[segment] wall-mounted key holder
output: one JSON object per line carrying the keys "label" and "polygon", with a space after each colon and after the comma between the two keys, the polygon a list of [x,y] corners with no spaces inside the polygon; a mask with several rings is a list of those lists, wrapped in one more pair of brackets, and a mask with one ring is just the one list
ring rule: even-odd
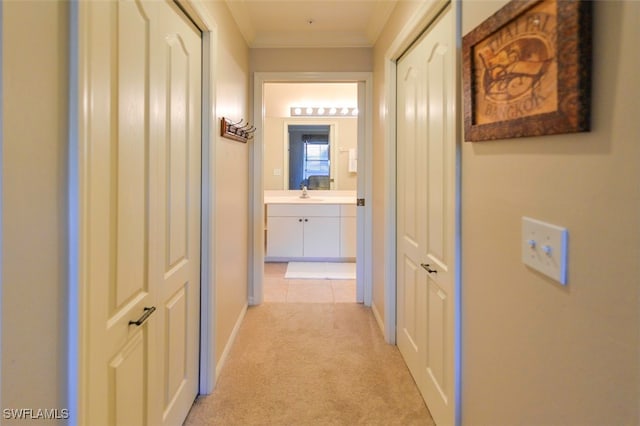
{"label": "wall-mounted key holder", "polygon": [[253,139],[253,135],[257,129],[254,126],[247,123],[243,125],[244,118],[238,122],[234,123],[222,116],[221,121],[221,136],[226,138],[245,143],[247,143],[248,140]]}

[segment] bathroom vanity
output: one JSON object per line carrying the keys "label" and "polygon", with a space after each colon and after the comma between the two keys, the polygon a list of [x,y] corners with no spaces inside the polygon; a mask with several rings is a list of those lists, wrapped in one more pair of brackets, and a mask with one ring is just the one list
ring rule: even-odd
{"label": "bathroom vanity", "polygon": [[344,196],[322,192],[310,191],[310,198],[299,198],[300,191],[291,191],[272,195],[265,195],[266,221],[266,261],[313,260],[354,260],[356,255],[356,210],[355,195]]}

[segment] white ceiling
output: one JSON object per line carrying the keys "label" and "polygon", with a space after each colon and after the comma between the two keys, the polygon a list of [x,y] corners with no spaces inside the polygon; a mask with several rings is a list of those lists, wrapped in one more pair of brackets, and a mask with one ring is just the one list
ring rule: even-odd
{"label": "white ceiling", "polygon": [[283,1],[261,0],[225,0],[231,13],[248,45],[252,48],[315,47],[372,47],[396,4],[396,0],[295,0]]}

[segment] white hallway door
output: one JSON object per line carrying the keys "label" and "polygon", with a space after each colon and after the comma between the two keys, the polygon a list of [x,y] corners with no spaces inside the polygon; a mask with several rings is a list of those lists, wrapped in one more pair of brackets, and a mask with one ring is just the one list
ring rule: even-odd
{"label": "white hallway door", "polygon": [[441,426],[454,424],[454,362],[455,186],[455,38],[453,13],[450,7],[398,62],[397,69],[397,291],[397,344],[436,423]]}
{"label": "white hallway door", "polygon": [[80,2],[80,61],[84,68],[84,108],[82,112],[81,151],[81,183],[83,232],[81,254],[84,267],[87,328],[83,331],[81,386],[81,425],[176,425],[182,423],[197,394],[199,358],[201,93],[201,34],[171,1],[122,1]]}

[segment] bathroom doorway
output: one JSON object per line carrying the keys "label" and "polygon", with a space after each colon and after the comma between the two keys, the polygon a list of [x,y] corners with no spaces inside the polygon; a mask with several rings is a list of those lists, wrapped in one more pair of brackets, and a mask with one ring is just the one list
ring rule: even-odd
{"label": "bathroom doorway", "polygon": [[[366,205],[369,175],[367,168],[366,146],[370,138],[367,102],[371,100],[367,93],[369,73],[350,73],[349,79],[345,77],[310,80],[305,76],[282,73],[256,73],[254,111],[262,116],[262,122],[256,120],[259,131],[255,138],[253,201],[254,205],[253,264],[249,303],[254,304],[271,301],[284,302],[301,302],[300,287],[307,287],[308,297],[315,297],[317,302],[358,302],[371,305],[370,247],[370,232],[365,232],[370,222],[370,206]],[[339,217],[340,229],[353,228],[353,256],[332,255],[328,258],[311,256],[279,258],[268,251],[269,231],[267,212],[274,196],[291,197],[305,187],[314,202],[321,200],[337,205],[350,198],[354,217]],[[314,268],[324,263],[354,263],[355,279],[312,278],[285,281],[289,262],[313,263]],[[365,199],[365,205],[356,209],[357,199]],[[299,284],[292,292],[291,284],[295,281]],[[274,276],[280,282],[273,287]],[[331,233],[330,226],[323,228]]]}

